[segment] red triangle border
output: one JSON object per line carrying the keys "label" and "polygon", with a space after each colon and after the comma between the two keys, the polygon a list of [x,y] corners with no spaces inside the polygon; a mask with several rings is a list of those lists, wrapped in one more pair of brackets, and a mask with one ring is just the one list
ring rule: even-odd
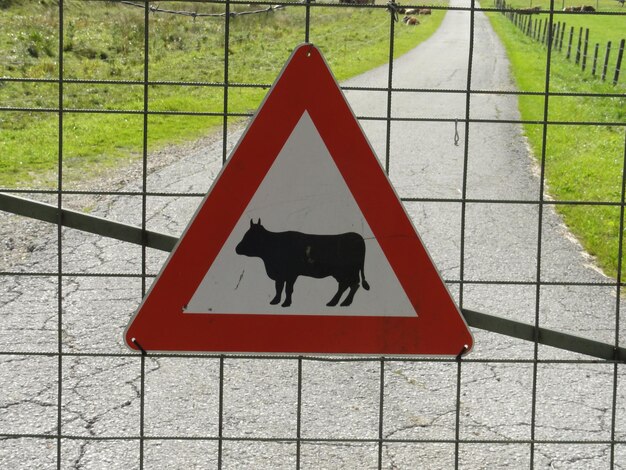
{"label": "red triangle border", "polygon": [[[472,335],[431,260],[411,222],[319,50],[306,43],[295,50],[161,271],[125,332],[126,345],[138,350],[133,338],[147,351],[181,351],[196,352],[305,354],[427,355],[455,356],[473,345]],[[184,314],[182,308],[192,296],[246,208],[304,111],[309,114],[408,297],[418,313],[417,317],[398,317],[261,314]]]}

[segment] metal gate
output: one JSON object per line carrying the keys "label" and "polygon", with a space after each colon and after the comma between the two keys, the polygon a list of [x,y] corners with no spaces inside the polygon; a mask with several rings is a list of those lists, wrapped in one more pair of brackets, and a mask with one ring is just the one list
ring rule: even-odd
{"label": "metal gate", "polygon": [[[476,86],[484,50],[478,31],[487,26],[483,12],[501,12],[503,7],[462,0],[427,7],[463,18],[467,25],[465,71],[460,87],[405,86],[401,61],[393,63],[395,32],[405,9],[421,5],[320,3],[256,3],[244,12],[242,1],[151,2],[106,2],[111,7],[143,12],[143,76],[135,80],[88,80],[64,76],[64,54],[67,50],[66,2],[58,0],[58,78],[3,77],[0,84],[28,83],[53,86],[55,103],[47,106],[0,105],[1,115],[49,113],[58,117],[58,176],[55,188],[1,188],[2,218],[6,266],[1,268],[0,335],[0,463],[2,468],[381,468],[626,468],[626,391],[620,373],[626,356],[620,326],[626,158],[625,116],[605,122],[555,121],[549,116],[554,100],[579,96],[623,100],[623,93],[555,93],[550,89],[553,31],[560,8],[542,12],[547,30],[545,89],[530,92]],[[284,8],[302,11],[301,42],[315,42],[316,11],[378,10],[388,34],[389,66],[383,67],[384,84],[350,80],[341,85],[350,100],[363,93],[365,109],[379,109],[374,115],[355,110],[475,336],[476,350],[468,357],[446,358],[264,356],[131,353],[123,345],[121,332],[240,134],[241,121],[252,113],[232,110],[231,102],[243,89],[268,89],[269,83],[233,83],[230,77],[230,36],[239,15],[272,13]],[[610,200],[555,200],[547,195],[546,168],[551,129],[558,126],[619,128],[623,141],[617,197]],[[141,124],[141,153],[131,178],[67,185],[64,176],[73,163],[64,158],[72,132],[67,120],[87,114],[129,116]],[[157,15],[188,16],[190,22],[217,21],[223,26],[223,80],[202,82],[154,79],[150,75],[151,20]],[[617,215],[617,278],[603,276],[564,226],[556,206],[611,207]],[[149,150],[152,117],[220,117],[221,135],[179,149]],[[119,86],[141,91],[142,109],[89,109],[68,107],[63,93],[70,87],[92,87]],[[154,110],[152,91],[160,86],[212,88],[223,97],[220,111]],[[535,125],[542,136],[542,150],[535,165],[525,151],[517,160],[479,162],[478,153],[492,141],[498,155],[503,147],[524,145],[521,124]],[[437,127],[448,137],[442,160],[403,157],[403,147],[434,133]],[[487,190],[489,167],[504,166],[503,174],[523,174],[530,193],[522,193],[514,180],[499,183],[518,194]],[[523,120],[517,113],[517,96],[534,95],[542,102],[535,120]],[[418,102],[459,99],[460,107],[442,106],[441,114],[422,115]],[[498,115],[476,115],[476,102],[502,99]],[[188,8],[191,4],[220,6],[220,13]],[[427,185],[432,175],[444,175],[444,180]],[[521,30],[530,31],[528,23],[516,17]],[[626,18],[620,9],[603,15]]]}

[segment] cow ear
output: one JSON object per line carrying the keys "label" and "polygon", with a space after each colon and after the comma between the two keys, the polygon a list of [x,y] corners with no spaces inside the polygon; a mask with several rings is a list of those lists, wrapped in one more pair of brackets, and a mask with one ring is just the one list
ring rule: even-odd
{"label": "cow ear", "polygon": [[261,226],[261,220],[259,217],[257,224],[257,225]]}
{"label": "cow ear", "polygon": [[253,220],[252,218],[250,221],[250,227],[252,227],[254,225]]}

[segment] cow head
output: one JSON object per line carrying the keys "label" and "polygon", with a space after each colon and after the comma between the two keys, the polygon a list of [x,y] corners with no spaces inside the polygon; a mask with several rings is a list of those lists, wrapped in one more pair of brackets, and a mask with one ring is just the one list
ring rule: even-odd
{"label": "cow head", "polygon": [[261,225],[261,221],[259,217],[257,224],[252,221],[254,220],[250,220],[250,226],[243,238],[235,248],[236,253],[240,255],[253,256],[260,256],[262,252],[264,235],[268,231]]}

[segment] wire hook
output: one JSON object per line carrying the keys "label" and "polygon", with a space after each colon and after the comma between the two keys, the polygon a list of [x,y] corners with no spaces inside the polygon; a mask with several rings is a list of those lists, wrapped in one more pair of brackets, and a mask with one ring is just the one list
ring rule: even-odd
{"label": "wire hook", "polygon": [[131,342],[137,346],[140,350],[143,356],[147,355],[147,351],[142,347],[136,339],[137,338],[133,338],[135,337],[131,338]]}
{"label": "wire hook", "polygon": [[397,3],[393,0],[389,0],[387,4],[387,8],[391,13],[393,16],[394,22],[398,22],[398,17],[399,19],[398,12],[399,8]]}
{"label": "wire hook", "polygon": [[458,354],[456,357],[456,361],[460,363],[461,359],[465,352],[467,352],[468,348],[468,344],[464,344],[462,349]]}

